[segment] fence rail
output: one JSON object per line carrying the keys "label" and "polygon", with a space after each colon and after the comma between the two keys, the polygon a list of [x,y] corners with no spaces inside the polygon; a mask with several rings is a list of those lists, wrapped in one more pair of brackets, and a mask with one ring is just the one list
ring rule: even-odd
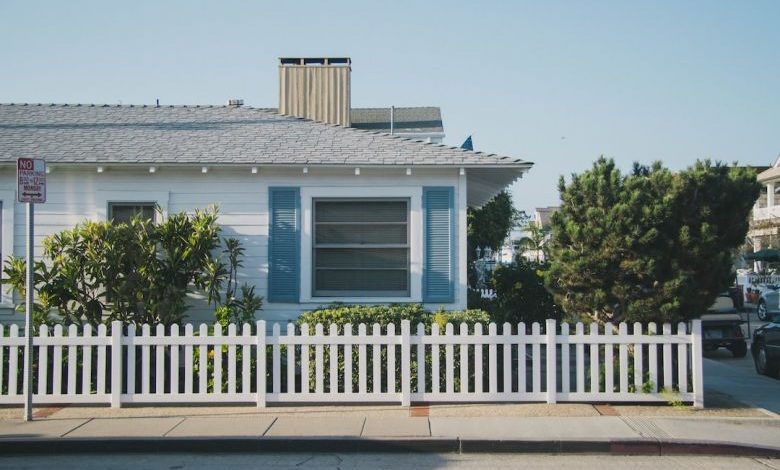
{"label": "fence rail", "polygon": [[[533,323],[528,333],[525,324],[497,324],[467,326],[447,324],[442,333],[438,325],[415,325],[414,333],[408,320],[397,325],[346,325],[341,329],[332,324],[326,334],[322,325],[296,327],[273,324],[269,335],[264,321],[227,327],[201,325],[197,331],[191,326],[124,326],[118,322],[97,327],[41,327],[33,343],[33,403],[107,403],[116,408],[126,403],[255,403],[261,408],[268,403],[343,402],[397,402],[407,407],[412,402],[659,402],[677,400],[703,406],[701,323],[694,319],[689,333],[684,323],[662,325],[660,332],[652,322],[645,331],[641,325],[608,324],[603,327],[561,324],[549,319],[545,324]],[[0,325],[0,404],[23,404],[23,353],[25,342],[16,324],[8,328]]]}

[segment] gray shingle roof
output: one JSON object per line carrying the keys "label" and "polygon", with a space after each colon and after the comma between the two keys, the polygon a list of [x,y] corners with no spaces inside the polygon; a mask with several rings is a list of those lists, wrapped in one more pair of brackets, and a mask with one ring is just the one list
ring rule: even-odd
{"label": "gray shingle roof", "polygon": [[517,159],[421,142],[381,133],[320,123],[281,115],[263,109],[220,106],[166,106],[19,104],[0,104],[0,162],[11,162],[22,156],[45,158],[49,163],[183,164],[376,165],[416,165],[480,167],[530,167],[531,163]]}
{"label": "gray shingle roof", "polygon": [[[403,133],[444,133],[440,108],[436,107],[396,107],[393,112],[393,126],[394,132]],[[351,108],[351,127],[362,129],[390,132],[390,108]]]}

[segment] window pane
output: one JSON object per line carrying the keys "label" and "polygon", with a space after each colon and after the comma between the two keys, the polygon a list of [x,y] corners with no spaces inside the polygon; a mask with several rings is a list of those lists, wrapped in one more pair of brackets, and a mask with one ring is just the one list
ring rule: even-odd
{"label": "window pane", "polygon": [[129,223],[133,217],[137,215],[144,219],[154,220],[155,206],[152,204],[113,203],[109,205],[109,218],[119,223]]}
{"label": "window pane", "polygon": [[363,225],[341,224],[337,225],[317,224],[316,229],[316,244],[407,244],[407,224],[379,225]]}
{"label": "window pane", "polygon": [[407,222],[407,205],[406,201],[380,201],[368,200],[366,201],[316,201],[315,211],[316,215],[316,222]]}
{"label": "window pane", "polygon": [[381,296],[409,296],[408,206],[408,200],[372,200],[314,200],[314,268],[313,279],[315,296],[356,296],[360,297]]}
{"label": "window pane", "polygon": [[398,249],[341,249],[321,248],[316,250],[315,263],[316,268],[341,268],[394,269],[406,269],[408,265],[408,250],[404,248]]}
{"label": "window pane", "polygon": [[370,295],[374,292],[385,293],[390,292],[405,293],[408,289],[408,272],[404,270],[340,270],[316,269],[316,284],[320,294],[326,291],[338,293],[342,295]]}

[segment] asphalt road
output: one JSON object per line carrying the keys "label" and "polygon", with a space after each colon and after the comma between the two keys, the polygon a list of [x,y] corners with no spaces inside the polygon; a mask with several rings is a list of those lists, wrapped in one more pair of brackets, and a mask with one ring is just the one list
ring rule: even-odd
{"label": "asphalt road", "polygon": [[[706,406],[708,393],[714,392],[730,396],[737,401],[749,405],[760,407],[780,415],[780,380],[760,375],[756,373],[752,357],[749,352],[745,358],[734,358],[730,352],[724,349],[705,353],[704,370],[705,400]],[[743,319],[749,319],[751,335],[756,328],[765,323],[758,320],[754,311],[742,313]],[[747,331],[747,322],[743,327]]]}
{"label": "asphalt road", "polygon": [[225,470],[252,469],[285,469],[289,468],[320,469],[363,469],[473,468],[566,469],[594,469],[606,470],[617,469],[648,470],[705,469],[709,470],[780,469],[780,460],[747,458],[701,456],[669,456],[661,457],[633,456],[521,454],[362,454],[358,453],[332,454],[289,453],[285,454],[166,454],[156,455],[134,454],[121,454],[107,455],[101,454],[47,457],[43,456],[8,457],[0,459],[0,469],[12,469],[16,470],[57,468],[86,470],[107,469],[148,469],[187,470],[219,468]]}

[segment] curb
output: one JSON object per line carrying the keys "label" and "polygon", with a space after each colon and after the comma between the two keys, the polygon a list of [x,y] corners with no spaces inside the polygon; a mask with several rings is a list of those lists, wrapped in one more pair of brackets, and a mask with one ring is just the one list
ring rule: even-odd
{"label": "curb", "polygon": [[500,440],[445,438],[432,437],[424,438],[362,438],[340,437],[327,438],[245,437],[192,437],[188,438],[108,438],[92,439],[72,438],[26,439],[20,438],[0,439],[0,455],[53,454],[128,453],[162,452],[215,453],[214,444],[218,444],[218,452],[335,452],[350,453],[354,452],[413,453],[526,453],[635,455],[654,456],[705,455],[780,458],[780,447],[760,446],[728,442],[683,440],[631,439],[605,440]]}

